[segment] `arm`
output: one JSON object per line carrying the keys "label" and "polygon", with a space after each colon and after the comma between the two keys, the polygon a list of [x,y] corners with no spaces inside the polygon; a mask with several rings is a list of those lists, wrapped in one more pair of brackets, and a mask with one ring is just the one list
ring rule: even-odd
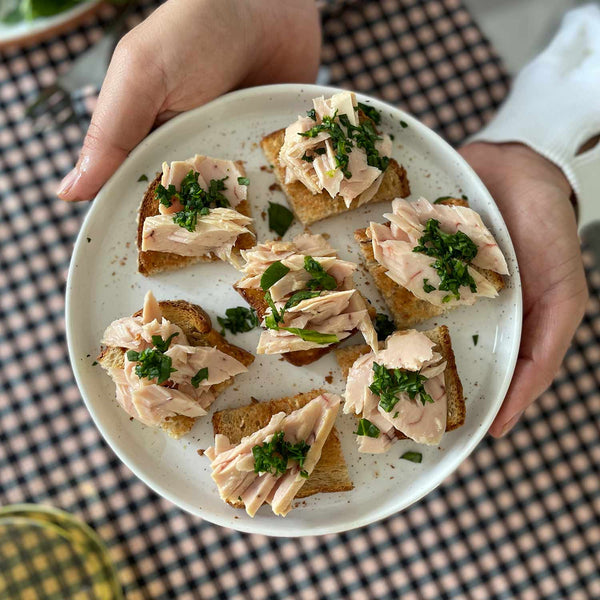
{"label": "arm", "polygon": [[199,106],[233,89],[246,86],[291,81],[314,81],[319,64],[320,50],[320,23],[316,5],[313,1],[281,0],[272,3],[268,0],[218,0],[169,0],[123,38],[115,50],[76,166],[63,180],[58,191],[59,197],[69,201],[91,199],[131,151],[151,130],[177,114]]}
{"label": "arm", "polygon": [[509,228],[518,258],[523,288],[524,316],[520,351],[513,379],[506,398],[490,430],[494,436],[503,435],[513,427],[524,410],[551,384],[584,312],[588,296],[581,256],[575,214],[570,200],[573,191],[578,198],[580,211],[587,220],[598,210],[597,191],[600,184],[600,146],[581,154],[580,147],[600,132],[600,111],[596,100],[600,95],[600,9],[592,5],[568,12],[557,35],[545,51],[524,68],[516,78],[511,92],[495,118],[460,151],[482,179],[495,199]]}

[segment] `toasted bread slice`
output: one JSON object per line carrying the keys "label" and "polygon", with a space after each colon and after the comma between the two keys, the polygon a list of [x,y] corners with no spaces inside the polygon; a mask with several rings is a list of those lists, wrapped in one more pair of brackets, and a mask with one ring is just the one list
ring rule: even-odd
{"label": "toasted bread slice", "polygon": [[[335,349],[340,343],[333,344],[320,348],[282,353],[281,356],[288,362],[296,366],[305,366],[315,361]],[[268,305],[264,298],[265,293],[263,290],[252,288],[238,288],[234,283],[233,287],[257,313],[259,319],[261,322],[268,308]],[[368,312],[372,319],[376,316],[376,309],[365,299]]]}
{"label": "toasted bread slice", "polygon": [[[145,276],[150,276],[163,271],[179,269],[200,262],[208,262],[219,260],[217,256],[212,253],[204,256],[182,256],[174,253],[151,251],[142,251],[142,245],[143,227],[145,218],[159,214],[159,203],[155,196],[155,191],[163,175],[159,172],[154,180],[150,183],[145,193],[139,208],[137,226],[138,271]],[[244,233],[238,237],[234,249],[240,250],[252,248],[255,244],[255,238],[252,234]],[[251,217],[250,205],[247,199],[236,205],[236,210],[243,215]],[[245,171],[241,161],[235,161],[244,175]],[[252,229],[251,225],[247,228]]]}
{"label": "toasted bread slice", "polygon": [[[212,420],[215,435],[220,434],[226,435],[232,444],[237,444],[245,437],[266,426],[273,415],[282,412],[288,414],[304,406],[311,400],[322,394],[325,390],[317,389],[309,392],[298,394],[294,396],[263,402],[256,402],[239,408],[223,410],[215,413]],[[353,484],[349,477],[337,431],[334,427],[328,437],[323,448],[320,460],[309,478],[299,491],[296,498],[303,498],[317,493],[349,491],[353,489]],[[243,502],[230,503],[236,508],[244,508]]]}
{"label": "toasted bread slice", "polygon": [[[418,298],[411,292],[388,277],[386,269],[375,260],[371,239],[368,233],[368,228],[355,230],[354,236],[358,243],[366,265],[390,311],[397,327],[402,329],[411,327],[426,320],[443,314],[449,309],[440,307]],[[504,281],[501,275],[492,271],[475,268],[499,291],[504,287]],[[442,204],[463,206],[468,207],[468,203],[463,199],[450,198],[442,201]]]}
{"label": "toasted bread slice", "polygon": [[[450,431],[459,427],[464,424],[466,413],[465,401],[461,382],[458,374],[449,331],[446,326],[441,326],[422,332],[436,344],[432,350],[440,353],[447,362],[444,374],[447,397],[447,418],[446,431]],[[336,358],[341,368],[343,376],[347,378],[350,369],[358,357],[372,351],[367,344],[350,346],[336,350]],[[396,438],[401,439],[406,439],[405,435],[396,430]]]}
{"label": "toasted bread slice", "polygon": [[[163,317],[182,328],[191,346],[211,346],[233,357],[247,367],[254,361],[254,355],[238,347],[227,342],[212,326],[210,318],[204,310],[200,307],[182,300],[175,301],[161,301],[159,304]],[[179,415],[168,417],[161,423],[161,428],[172,437],[177,439],[189,432],[195,422],[195,418]],[[114,347],[106,347],[97,360],[105,369],[112,368],[123,368],[124,364],[125,349]],[[219,383],[208,388],[216,395],[233,383],[235,377]],[[143,313],[141,309],[132,316],[139,316]]]}
{"label": "toasted bread slice", "polygon": [[[296,216],[303,225],[307,225],[343,212],[355,209],[358,205],[358,201],[354,200],[348,209],[340,195],[333,198],[326,192],[314,194],[298,181],[287,184],[285,182],[285,168],[279,164],[278,156],[284,141],[285,129],[281,129],[266,136],[261,140],[261,146],[268,161],[274,168],[274,173],[278,182],[282,188],[292,209]],[[397,197],[406,197],[411,193],[406,171],[395,159],[391,159],[378,191],[368,203],[390,201]]]}

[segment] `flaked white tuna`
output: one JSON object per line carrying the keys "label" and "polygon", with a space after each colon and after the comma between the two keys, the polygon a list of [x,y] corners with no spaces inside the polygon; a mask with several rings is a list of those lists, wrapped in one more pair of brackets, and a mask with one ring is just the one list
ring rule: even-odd
{"label": "flaked white tuna", "polygon": [[[159,336],[165,341],[173,334],[169,347],[165,354],[171,358],[171,367],[175,370],[168,381],[160,385],[153,380],[139,377],[136,373],[137,362],[129,360],[126,353],[123,359],[123,368],[111,367],[108,371],[116,386],[116,398],[121,407],[131,416],[149,426],[161,425],[165,418],[177,415],[196,417],[206,414],[206,410],[214,400],[214,395],[209,388],[247,370],[241,362],[213,347],[198,347],[188,345],[188,340],[181,328],[164,318],[159,304],[150,291],[146,294],[141,316],[119,319],[110,324],[103,336],[102,343],[108,346],[140,351],[154,347],[152,336]],[[208,377],[195,386],[191,382],[192,378],[203,368],[208,368]]]}
{"label": "flaked white tuna", "polygon": [[142,237],[142,251],[149,251],[168,252],[184,256],[205,256],[212,253],[224,260],[235,262],[234,266],[239,265],[239,260],[232,251],[239,236],[251,232],[248,227],[253,220],[232,209],[226,208],[210,209],[209,215],[199,216],[194,231],[190,231],[174,222],[170,215],[159,215],[148,217],[144,220]]}
{"label": "flaked white tuna", "polygon": [[[314,137],[306,137],[301,135],[322,122],[324,117],[346,115],[351,125],[358,126],[357,101],[353,92],[340,92],[327,99],[321,97],[313,99],[313,104],[316,120],[306,116],[299,116],[297,120],[286,128],[283,144],[279,153],[279,161],[285,168],[285,182],[301,181],[314,195],[324,190],[333,198],[340,194],[348,208],[356,198],[359,205],[369,201],[378,190],[382,179],[382,170],[368,165],[366,151],[355,144],[348,155],[348,169],[352,176],[348,179],[337,165],[335,153],[330,134],[326,132],[320,132]],[[381,140],[377,141],[375,146],[382,156],[390,156],[392,147],[389,136],[383,135]],[[308,156],[313,160],[304,160]]]}
{"label": "flaked white tuna", "polygon": [[[456,299],[450,292],[437,289],[442,281],[433,266],[435,259],[424,254],[413,252],[414,244],[410,242],[392,238],[391,228],[375,223],[370,223],[370,229],[375,260],[387,270],[386,275],[395,282],[411,291],[416,297],[441,307],[449,308],[456,305],[471,305],[480,297],[494,298],[499,294],[494,286],[482,275],[472,267],[468,267],[468,271],[475,282],[477,288],[477,292],[472,292],[468,286],[461,286],[459,290],[460,298]],[[423,288],[425,279],[436,289],[427,293]]]}
{"label": "flaked white tuna", "polygon": [[[240,497],[244,504],[247,512],[252,518],[263,504],[269,504],[276,515],[284,516],[291,510],[294,497],[308,479],[299,473],[304,470],[310,477],[321,456],[322,448],[333,427],[339,408],[341,397],[326,393],[313,399],[303,407],[289,414],[279,413],[273,416],[267,426],[242,439],[239,444],[233,446],[227,437],[219,434],[215,437],[215,445],[204,452],[211,461],[212,477],[216,483],[221,497],[225,502],[236,502]],[[279,475],[254,472],[253,448],[271,440],[277,432],[283,432],[285,441],[294,444],[304,440],[310,447],[305,458],[302,468],[294,461],[289,461],[285,472]]]}
{"label": "flaked white tuna", "polygon": [[[357,414],[367,419],[381,431],[377,438],[365,439],[369,436],[358,436],[359,452],[386,452],[394,438],[394,429],[417,442],[432,445],[438,444],[446,428],[447,404],[444,373],[446,364],[439,353],[433,351],[434,343],[422,333],[414,330],[408,330],[395,333],[387,339],[383,349],[360,356],[349,370],[346,386],[344,412]],[[373,366],[374,362],[391,370],[396,368],[411,371],[417,371],[428,379],[424,383],[424,391],[433,398],[433,403],[423,403],[419,396],[413,399],[403,392],[397,395],[398,401],[388,413],[379,403],[379,397],[370,390],[369,386],[373,383],[374,375]]]}
{"label": "flaked white tuna", "polygon": [[383,214],[392,224],[391,229],[396,239],[410,241],[414,247],[423,233],[424,227],[428,220],[435,219],[440,222],[440,229],[445,233],[453,234],[459,231],[465,234],[474,242],[478,249],[476,257],[472,260],[472,264],[480,268],[494,271],[500,274],[509,274],[507,263],[495,239],[483,222],[480,215],[468,207],[438,204],[433,204],[421,197],[413,203],[400,198],[395,199],[392,204],[392,213]]}
{"label": "flaked white tuna", "polygon": [[[229,202],[231,207],[235,208],[240,202],[247,199],[247,186],[238,183],[238,177],[244,177],[244,174],[238,165],[233,161],[213,158],[200,155],[196,155],[184,161],[174,161],[170,163],[163,162],[161,183],[166,189],[171,184],[175,186],[176,191],[180,191],[181,182],[191,169],[199,174],[198,183],[202,189],[208,190],[210,181],[228,178],[224,181],[225,189],[221,193]],[[161,214],[169,214],[179,211],[183,208],[176,200],[170,208],[159,204],[159,210]]]}

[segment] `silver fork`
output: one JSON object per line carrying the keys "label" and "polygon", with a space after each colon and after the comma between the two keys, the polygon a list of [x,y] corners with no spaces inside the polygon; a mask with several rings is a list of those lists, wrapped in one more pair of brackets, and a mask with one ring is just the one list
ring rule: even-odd
{"label": "silver fork", "polygon": [[58,76],[54,83],[41,89],[39,95],[25,110],[25,116],[33,120],[35,130],[39,132],[63,125],[67,125],[78,121],[71,94],[77,90],[87,85],[101,86],[104,78],[114,49],[119,38],[126,18],[136,3],[132,0],[122,5],[112,21],[105,29],[103,37],[75,60],[68,71]]}

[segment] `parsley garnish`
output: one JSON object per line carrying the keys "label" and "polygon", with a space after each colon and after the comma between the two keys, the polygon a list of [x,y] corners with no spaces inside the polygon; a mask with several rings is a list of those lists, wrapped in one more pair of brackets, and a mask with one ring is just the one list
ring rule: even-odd
{"label": "parsley garnish", "polygon": [[227,207],[231,204],[221,192],[227,189],[224,182],[227,178],[210,181],[208,190],[202,189],[198,182],[199,173],[191,169],[182,181],[179,192],[177,192],[175,186],[171,184],[166,188],[159,183],[154,194],[161,204],[170,207],[172,203],[172,198],[176,197],[184,208],[173,215],[173,221],[180,226],[190,231],[195,231],[198,217],[208,215],[211,208]]}
{"label": "parsley garnish", "polygon": [[287,208],[281,204],[269,202],[268,213],[268,217],[269,229],[276,232],[279,236],[283,237],[289,228],[294,218],[294,214]]}
{"label": "parsley garnish", "polygon": [[474,346],[477,346],[478,342],[479,336],[480,335],[476,334],[472,336]]}
{"label": "parsley garnish", "polygon": [[300,472],[300,476],[307,479],[309,476],[308,472],[305,470],[301,470]]}
{"label": "parsley garnish", "polygon": [[407,451],[399,458],[415,463],[421,463],[422,461],[422,454],[418,452]]}
{"label": "parsley garnish", "polygon": [[384,340],[396,330],[394,323],[386,314],[381,313],[377,313],[376,316],[374,326],[377,333],[377,337],[379,341]]}
{"label": "parsley garnish", "polygon": [[238,177],[237,180],[238,184],[247,186],[251,183],[250,182],[249,178],[245,177]]}
{"label": "parsley garnish", "polygon": [[373,364],[374,378],[373,382],[368,388],[380,398],[379,403],[382,408],[387,412],[391,412],[399,400],[398,394],[403,392],[407,394],[412,401],[418,395],[423,405],[428,402],[433,403],[433,398],[424,390],[424,382],[428,380],[417,371],[406,371],[399,369],[388,369],[384,366],[374,362]]}
{"label": "parsley garnish", "polygon": [[164,341],[160,335],[155,335],[151,337],[152,342],[157,349],[162,352],[166,352],[170,345],[173,338],[179,335],[179,333],[175,332]]}
{"label": "parsley garnish", "polygon": [[314,277],[306,283],[306,287],[310,290],[320,289],[329,290],[333,290],[337,288],[337,280],[331,275],[324,270],[321,264],[310,256],[305,256],[304,261],[304,269]]}
{"label": "parsley garnish", "polygon": [[254,309],[243,307],[227,308],[225,312],[225,317],[218,316],[217,321],[222,326],[221,335],[225,335],[225,329],[230,330],[232,334],[243,333],[251,330],[259,324],[258,318]]}
{"label": "parsley garnish", "polygon": [[163,353],[167,351],[172,339],[178,335],[177,331],[164,341],[160,335],[152,336],[152,342],[156,348],[147,348],[139,352],[132,350],[127,351],[127,357],[130,362],[138,362],[135,368],[135,373],[140,378],[157,379],[158,385],[169,379],[171,373],[177,371],[172,366],[172,359]]}
{"label": "parsley garnish", "polygon": [[278,281],[286,275],[290,270],[289,268],[279,261],[275,261],[265,270],[261,278],[260,285],[263,290],[266,291]]}
{"label": "parsley garnish", "polygon": [[[270,473],[277,476],[283,474],[287,470],[289,461],[295,461],[301,469],[304,465],[305,460],[310,447],[304,440],[293,444],[284,440],[284,432],[281,431],[274,434],[270,441],[253,447],[252,452],[254,459],[254,473]],[[308,473],[305,470],[306,475],[300,475],[308,478]]]}
{"label": "parsley garnish", "polygon": [[300,337],[303,341],[318,343],[318,344],[327,345],[339,342],[338,335],[322,333],[315,330],[295,328],[296,327],[279,327],[279,329],[285,330]]}
{"label": "parsley garnish", "polygon": [[[297,133],[303,137],[313,138],[323,131],[329,133],[334,150],[336,166],[341,169],[344,176],[349,180],[353,174],[348,170],[349,154],[354,145],[365,150],[368,165],[373,166],[384,172],[389,163],[389,157],[380,156],[379,152],[375,146],[375,142],[382,139],[377,133],[372,120],[370,119],[356,126],[351,124],[347,115],[343,114],[337,117],[337,109],[333,116],[324,116],[322,122],[316,125],[307,131]],[[372,107],[367,107],[370,111]]]}
{"label": "parsley garnish", "polygon": [[191,379],[191,383],[193,387],[198,388],[200,384],[201,381],[208,379],[208,369],[209,368],[206,367],[199,369],[197,373]]}
{"label": "parsley garnish", "polygon": [[441,196],[443,197],[438,197],[434,202],[434,204],[440,204],[444,201],[453,199],[453,197],[451,196]]}
{"label": "parsley garnish", "polygon": [[138,363],[135,368],[135,373],[139,378],[156,379],[159,385],[169,379],[171,373],[177,371],[172,366],[172,361],[170,357],[163,354],[160,350],[148,348],[139,353],[131,349],[127,353],[128,360]]}
{"label": "parsley garnish", "polygon": [[[478,251],[477,247],[470,237],[460,231],[453,234],[447,234],[440,230],[439,221],[435,219],[429,219],[426,224],[424,234],[419,240],[412,252],[419,252],[437,259],[432,265],[440,278],[439,290],[452,292],[443,298],[443,302],[449,302],[453,295],[457,300],[461,297],[458,289],[462,286],[468,286],[473,293],[477,291],[476,283],[470,274],[467,266],[476,256]],[[429,292],[434,290],[425,288],[426,286],[434,288],[424,280],[424,291]]]}
{"label": "parsley garnish", "polygon": [[367,436],[373,438],[378,438],[380,434],[380,429],[368,420],[369,419],[360,418],[358,425],[357,430],[354,434],[361,436]]}
{"label": "parsley garnish", "polygon": [[378,110],[373,107],[363,103],[358,102],[358,109],[362,110],[363,113],[369,118],[377,125],[379,125],[381,121],[381,116]]}
{"label": "parsley garnish", "polygon": [[314,121],[318,120],[317,119],[316,112],[314,108],[307,111],[307,116],[313,120]]}
{"label": "parsley garnish", "polygon": [[408,125],[405,121],[401,120],[400,123],[401,127],[403,128],[407,128],[408,126]]}
{"label": "parsley garnish", "polygon": [[305,151],[301,158],[303,161],[311,163],[314,161],[314,156],[307,155],[307,154]]}
{"label": "parsley garnish", "polygon": [[428,278],[424,278],[423,281],[423,290],[427,293],[431,293],[429,292],[435,291],[436,287],[428,283]]}
{"label": "parsley garnish", "polygon": [[140,175],[137,181],[140,182],[144,181],[148,181],[148,177],[144,174]]}

